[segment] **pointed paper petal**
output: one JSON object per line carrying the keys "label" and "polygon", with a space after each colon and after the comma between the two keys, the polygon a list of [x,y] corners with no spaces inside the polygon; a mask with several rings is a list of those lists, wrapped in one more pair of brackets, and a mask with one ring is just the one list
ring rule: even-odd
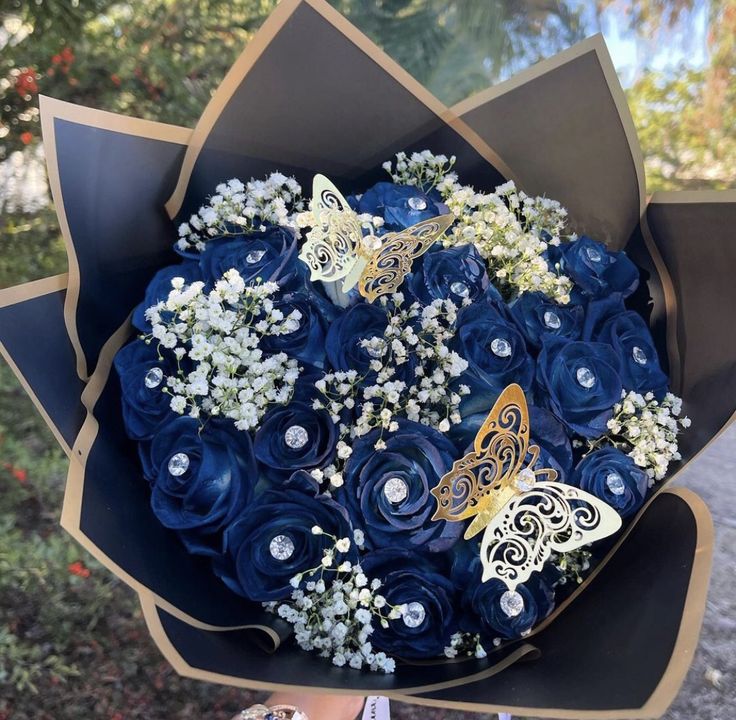
{"label": "pointed paper petal", "polygon": [[640,217],[645,196],[643,163],[634,124],[602,36],[596,35],[455,106],[452,110],[493,146],[517,174],[522,188],[528,193],[542,195],[558,200],[569,210],[573,227],[617,249],[624,248]]}
{"label": "pointed paper petal", "polygon": [[44,144],[52,193],[69,259],[69,288],[66,299],[65,317],[70,338],[77,355],[77,373],[85,381],[94,369],[100,349],[143,296],[147,283],[158,268],[177,259],[171,248],[175,238],[173,228],[161,208],[173,185],[190,130],[117,115],[41,97],[41,112]]}
{"label": "pointed paper petal", "polygon": [[351,190],[357,179],[374,170],[385,177],[380,165],[398,151],[431,148],[433,152],[458,155],[457,168],[467,182],[495,185],[511,172],[492,149],[324,0],[284,0],[266,21],[218,88],[194,131],[175,191],[166,206],[171,217],[188,217],[220,181],[236,176],[243,180],[276,171],[295,176],[307,193],[313,174],[324,173],[343,190]]}

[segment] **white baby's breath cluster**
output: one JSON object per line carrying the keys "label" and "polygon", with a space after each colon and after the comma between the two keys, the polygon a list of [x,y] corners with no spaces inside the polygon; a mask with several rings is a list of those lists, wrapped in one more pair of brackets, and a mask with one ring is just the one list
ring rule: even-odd
{"label": "white baby's breath cluster", "polygon": [[469,186],[457,186],[444,200],[457,219],[444,242],[449,245],[473,243],[486,262],[490,276],[507,300],[526,292],[539,291],[562,304],[569,303],[572,284],[570,278],[561,273],[559,267],[551,267],[544,255],[549,245],[559,245],[561,241],[560,232],[564,224],[565,211],[556,202],[542,198],[532,198],[517,190],[511,181],[499,187],[492,193],[479,193]]}
{"label": "white baby's breath cluster", "polygon": [[528,291],[540,291],[562,304],[569,302],[572,281],[560,272],[559,267],[550,267],[543,254],[549,245],[558,246],[562,239],[568,212],[557,202],[543,197],[529,196],[509,182],[497,187],[493,193],[478,193],[470,186],[459,184],[456,173],[450,171],[456,159],[434,154],[426,150],[408,157],[403,153],[397,154],[395,163],[387,162],[383,165],[394,182],[418,186],[427,191],[435,187],[457,220],[444,240],[446,245],[473,243],[486,261],[490,277],[508,300]]}
{"label": "white baby's breath cluster", "polygon": [[650,479],[650,486],[665,477],[670,463],[681,458],[678,448],[678,435],[682,429],[690,426],[691,422],[687,416],[681,417],[682,399],[668,392],[660,403],[651,392],[644,395],[633,391],[628,393],[624,391],[620,402],[614,406],[614,416],[607,422],[610,433],[606,438],[608,442],[628,452],[636,464],[647,472]]}
{"label": "white baby's breath cluster", "polygon": [[450,645],[444,648],[444,656],[451,659],[458,657],[474,657],[480,659],[487,657],[487,653],[482,644],[480,635],[463,632],[457,632],[451,636]]}
{"label": "white baby's breath cluster", "polygon": [[395,162],[387,161],[381,165],[390,175],[394,183],[398,184],[416,186],[427,192],[436,187],[443,194],[447,187],[453,187],[457,182],[457,176],[452,170],[457,158],[453,155],[449,158],[442,154],[436,155],[428,150],[415,152],[410,155],[400,152],[396,154]]}
{"label": "white baby's breath cluster", "polygon": [[[314,409],[326,409],[337,424],[343,409],[358,407],[360,412],[354,424],[349,428],[341,425],[341,432],[353,438],[363,436],[375,429],[382,430],[375,449],[385,448],[384,432],[394,432],[399,428],[398,419],[404,418],[430,426],[442,432],[448,432],[451,425],[462,422],[459,407],[462,396],[471,392],[467,386],[461,385],[456,391],[449,388],[452,380],[459,377],[468,367],[467,361],[448,347],[454,335],[458,308],[451,300],[435,300],[425,307],[416,302],[405,306],[403,293],[394,293],[390,302],[384,297],[379,301],[386,310],[387,322],[383,335],[361,340],[361,344],[374,359],[370,362],[370,370],[376,373],[375,381],[369,385],[355,371],[327,373],[315,385],[323,397],[314,401]],[[401,378],[400,367],[414,361],[413,377],[407,380]],[[345,459],[349,458],[350,448],[345,444]]]}
{"label": "white baby's breath cluster", "polygon": [[216,238],[264,229],[266,223],[296,229],[295,213],[300,212],[304,206],[301,196],[301,187],[295,179],[279,173],[272,173],[263,180],[251,179],[245,184],[237,178],[217,185],[214,195],[189,220],[179,226],[177,246],[182,251],[203,251],[207,241]]}
{"label": "white baby's breath cluster", "polygon": [[337,538],[316,525],[312,530],[313,534],[329,536],[333,541],[333,546],[325,549],[321,565],[296,575],[291,582],[294,588],[290,601],[281,603],[267,603],[263,606],[294,626],[296,643],[304,650],[316,650],[321,657],[330,657],[334,665],[392,673],[395,668],[395,661],[383,652],[375,652],[370,641],[375,621],[388,628],[389,621],[401,619],[404,606],[391,606],[383,595],[379,594],[381,583],[378,579],[369,580],[358,565],[346,560],[338,561],[339,556],[350,551],[351,538]]}
{"label": "white baby's breath cluster", "polygon": [[208,293],[200,281],[185,285],[183,278],[174,278],[168,298],[147,309],[146,316],[152,326],[152,333],[144,338],[148,342],[158,341],[160,353],[162,348],[171,352],[177,361],[177,373],[166,378],[163,391],[171,395],[171,407],[174,412],[199,418],[203,415],[230,418],[239,430],[251,430],[255,427],[270,405],[288,403],[300,371],[297,360],[289,359],[285,353],[266,355],[258,345],[262,337],[291,333],[299,327],[300,313],[297,309],[286,316],[274,306],[271,296],[279,289],[277,283],[264,283],[247,286],[238,272],[231,268]]}

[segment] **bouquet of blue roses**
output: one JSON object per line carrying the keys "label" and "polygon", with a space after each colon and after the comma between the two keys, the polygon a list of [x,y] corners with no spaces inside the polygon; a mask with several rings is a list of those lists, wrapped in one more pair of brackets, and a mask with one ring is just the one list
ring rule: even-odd
{"label": "bouquet of blue roses", "polygon": [[713,535],[706,507],[691,491],[664,487],[728,423],[736,408],[736,338],[719,319],[736,304],[733,200],[721,194],[646,194],[642,163],[630,116],[601,38],[594,38],[451,109],[442,105],[322,0],[283,0],[227,75],[193,131],[41,98],[41,116],[50,183],[69,258],[69,273],[0,291],[0,347],[70,459],[61,525],[138,594],[150,635],[178,673],[205,680],[276,691],[288,687],[379,695],[443,707],[555,717],[662,716],[688,670],[703,613]]}
{"label": "bouquet of blue roses", "polygon": [[641,272],[626,254],[566,231],[566,211],[558,202],[520,192],[511,181],[485,192],[463,184],[454,168],[455,158],[424,151],[398,154],[384,165],[390,177],[346,198],[325,176],[316,175],[309,203],[296,179],[274,172],[264,180],[225,181],[178,230],[181,261],[157,271],[132,319],[140,335],[115,356],[127,433],[136,441],[155,516],[195,554],[208,558],[216,581],[293,625],[295,642],[341,665],[393,672],[396,660],[487,655],[487,649],[529,634],[585,578],[599,555],[593,542],[613,534],[636,512],[679,454],[677,435],[688,423],[661,367],[647,323],[627,301],[637,289]]}

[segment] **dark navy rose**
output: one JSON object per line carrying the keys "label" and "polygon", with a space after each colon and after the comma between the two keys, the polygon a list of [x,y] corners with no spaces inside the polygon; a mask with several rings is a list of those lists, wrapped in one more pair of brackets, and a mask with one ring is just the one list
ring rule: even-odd
{"label": "dark navy rose", "polygon": [[516,605],[512,602],[506,585],[496,578],[482,583],[482,568],[477,543],[463,543],[458,549],[452,569],[452,577],[456,586],[462,589],[461,605],[464,610],[461,623],[463,631],[482,634],[492,638],[515,639],[521,637],[542,621],[554,609],[554,592],[551,584],[542,574],[536,573],[524,584],[517,586],[516,591],[521,598],[521,604],[516,597]]}
{"label": "dark navy rose", "polygon": [[390,182],[379,182],[363,194],[354,206],[358,213],[367,213],[373,216],[378,216],[384,219],[384,228],[388,231],[396,231],[401,230],[423,221],[447,212],[447,208],[435,198],[433,193],[426,194],[416,187],[412,186],[397,185]]}
{"label": "dark navy rose", "polygon": [[265,476],[275,481],[283,480],[297,470],[308,470],[325,467],[334,460],[338,436],[336,427],[327,411],[313,409],[311,401],[305,399],[294,399],[287,405],[273,408],[266,413],[255,436],[255,453]]}
{"label": "dark navy rose", "polygon": [[141,340],[134,340],[119,351],[115,356],[114,363],[121,382],[121,394],[123,419],[128,436],[136,440],[143,440],[151,438],[162,423],[176,416],[170,408],[170,396],[161,391],[166,387],[166,376],[174,374],[175,369],[166,355],[160,358],[156,347]]}
{"label": "dark navy rose", "polygon": [[539,349],[543,336],[552,335],[572,340],[580,339],[583,324],[584,310],[581,306],[576,304],[558,305],[541,292],[525,292],[510,307],[511,314],[531,346]]}
{"label": "dark navy rose", "polygon": [[190,552],[200,554],[218,554],[221,550],[221,531],[239,515],[252,497],[258,474],[250,438],[247,433],[236,430],[231,422],[210,420],[203,428],[195,418],[177,417],[160,429],[151,442],[150,453],[151,464],[156,469],[151,498],[151,505],[155,515],[164,526],[177,531]]}
{"label": "dark navy rose", "polygon": [[632,311],[627,311],[611,318],[604,323],[597,337],[599,341],[609,343],[619,354],[620,362],[619,369],[624,388],[642,393],[651,392],[659,399],[663,398],[668,388],[668,378],[661,368],[652,336],[646,323],[640,315]]}
{"label": "dark navy rose", "polygon": [[[293,576],[320,567],[324,550],[333,546],[333,541],[325,535],[315,535],[311,529],[318,525],[325,532],[339,538],[353,538],[346,511],[336,502],[324,495],[318,495],[316,485],[305,472],[299,472],[286,486],[276,491],[267,491],[257,498],[236,521],[229,526],[224,534],[224,559],[214,565],[215,571],[232,591],[257,602],[284,600],[293,591],[290,581]],[[354,551],[346,555],[336,553],[337,564],[346,559],[355,560]]]}
{"label": "dark navy rose", "polygon": [[607,250],[605,245],[586,236],[582,237],[576,241],[565,244],[562,249],[561,268],[562,272],[571,278],[580,290],[589,297],[602,297],[615,292],[620,293],[627,298],[637,288],[639,281],[639,270],[624,252],[614,252]]}
{"label": "dark navy rose", "polygon": [[564,426],[552,413],[542,408],[529,406],[531,440],[530,443],[538,446],[540,450],[534,469],[549,468],[556,470],[558,474],[557,481],[564,482],[572,470],[573,460],[572,447]]}
{"label": "dark navy rose", "polygon": [[186,261],[179,264],[165,267],[158,271],[148,285],[143,301],[135,309],[132,316],[132,324],[138,329],[149,334],[152,330],[150,322],[145,318],[145,311],[150,307],[167,298],[172,289],[171,280],[177,277],[181,277],[187,285],[202,279],[202,274],[198,263],[193,261]]}
{"label": "dark navy rose", "polygon": [[590,300],[585,307],[585,315],[581,340],[591,341],[596,341],[604,324],[610,319],[626,311],[625,305],[622,296],[618,293],[613,293],[612,295],[599,299]]}
{"label": "dark navy rose", "polygon": [[639,510],[643,503],[649,486],[649,481],[646,472],[635,464],[632,458],[616,448],[608,447],[591,452],[583,458],[574,470],[569,483],[592,494],[618,511],[622,518],[629,517]]}
{"label": "dark navy rose", "polygon": [[534,361],[529,353],[523,336],[514,323],[508,320],[496,304],[486,300],[462,309],[458,314],[456,334],[450,347],[468,362],[468,367],[458,380],[458,384],[466,384],[472,392],[463,398],[461,405],[461,414],[466,415],[489,410],[504,388],[513,383],[519,384],[526,393],[530,393],[534,371]]}
{"label": "dark navy rose", "polygon": [[329,301],[314,293],[294,292],[285,295],[274,302],[274,308],[281,311],[286,316],[297,310],[301,315],[298,329],[290,333],[282,335],[265,336],[259,344],[264,351],[275,354],[283,352],[305,364],[321,369],[323,368],[326,354],[325,341],[330,324],[338,314],[339,309]]}
{"label": "dark navy rose", "polygon": [[614,404],[620,400],[623,386],[618,370],[619,360],[615,351],[608,344],[576,341],[572,342],[557,338],[546,338],[537,360],[537,379],[540,397],[557,418],[565,424],[569,430],[587,438],[599,437],[607,432],[607,422],[612,417]]}
{"label": "dark navy rose", "polygon": [[210,241],[199,259],[203,278],[210,286],[220,279],[225,272],[231,269],[237,270],[247,285],[257,280],[277,282],[283,291],[291,291],[305,287],[307,267],[297,257],[298,250],[296,238],[292,231],[281,227],[272,227],[262,232],[257,232],[233,239],[225,238]]}
{"label": "dark navy rose", "polygon": [[404,420],[399,422],[399,429],[385,438],[386,448],[378,451],[373,448],[380,435],[375,431],[356,441],[344,472],[344,486],[340,489],[338,497],[348,509],[354,525],[364,530],[367,548],[401,547],[436,552],[444,551],[455,543],[463,529],[460,523],[431,520],[436,508],[435,498],[429,493],[451,467],[456,452],[451,442],[434,429],[419,423]]}
{"label": "dark navy rose", "polygon": [[453,584],[435,560],[414,552],[397,550],[386,550],[370,553],[362,559],[361,565],[366,576],[371,579],[377,578],[383,583],[378,592],[384,596],[390,605],[406,607],[403,617],[389,621],[389,628],[384,628],[377,622],[370,641],[376,649],[401,658],[425,658],[442,655],[445,647],[449,646],[451,636],[457,629],[457,621],[455,612],[457,592]]}
{"label": "dark navy rose", "polygon": [[431,250],[423,255],[418,262],[418,266],[411,276],[406,286],[410,294],[421,303],[427,305],[436,299],[448,299],[459,305],[467,298],[474,301],[481,297],[489,289],[500,301],[500,296],[489,282],[484,261],[473,244],[468,243],[450,248]]}
{"label": "dark navy rose", "polygon": [[365,348],[361,346],[361,341],[376,338],[382,339],[387,325],[387,314],[380,306],[365,302],[359,302],[348,309],[331,324],[326,339],[326,351],[329,364],[334,370],[341,371],[355,370],[360,375],[370,374],[370,362],[381,357],[373,355]]}

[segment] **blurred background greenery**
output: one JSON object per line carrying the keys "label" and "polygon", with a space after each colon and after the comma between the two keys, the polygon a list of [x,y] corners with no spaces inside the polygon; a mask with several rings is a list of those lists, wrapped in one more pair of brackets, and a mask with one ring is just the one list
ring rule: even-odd
{"label": "blurred background greenery", "polygon": [[[332,4],[448,105],[511,75],[593,33],[602,30],[627,93],[645,156],[648,190],[736,187],[736,0],[331,0]],[[5,364],[0,369],[0,720],[103,718],[228,718],[245,702],[241,692],[181,680],[174,675],[147,638],[134,597],[57,527],[66,461]],[[275,5],[277,0],[0,0],[0,287],[65,271],[65,255],[46,181],[38,109],[38,93],[102,109],[192,127],[227,69]],[[398,717],[411,717],[409,708],[398,709]]]}

